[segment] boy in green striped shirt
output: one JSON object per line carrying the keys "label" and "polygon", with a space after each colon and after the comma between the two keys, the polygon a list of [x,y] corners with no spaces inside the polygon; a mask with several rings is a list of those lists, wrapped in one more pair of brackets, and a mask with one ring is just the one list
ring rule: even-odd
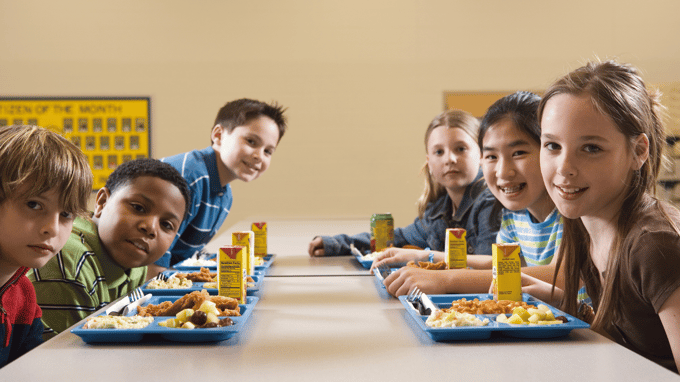
{"label": "boy in green striped shirt", "polygon": [[109,177],[105,186],[97,192],[94,212],[91,218],[76,218],[69,238],[64,248],[42,268],[31,270],[28,275],[36,291],[37,301],[43,312],[42,320],[45,328],[43,338],[47,340],[118,298],[127,294],[146,280],[147,266],[162,256],[172,243],[179,227],[186,214],[190,199],[188,187],[183,178],[172,166],[154,159],[139,159],[122,164]]}

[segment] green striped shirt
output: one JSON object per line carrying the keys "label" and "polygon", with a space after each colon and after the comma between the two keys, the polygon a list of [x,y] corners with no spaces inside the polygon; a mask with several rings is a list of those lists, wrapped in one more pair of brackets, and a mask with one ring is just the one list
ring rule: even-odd
{"label": "green striped shirt", "polygon": [[99,238],[96,224],[90,219],[76,218],[69,238],[64,248],[43,267],[39,269],[33,269],[27,274],[35,289],[38,303],[43,313],[42,320],[45,328],[44,339],[48,339],[65,330],[79,321],[122,296],[126,295],[145,281],[147,267],[139,267],[126,270],[113,261],[104,251]]}

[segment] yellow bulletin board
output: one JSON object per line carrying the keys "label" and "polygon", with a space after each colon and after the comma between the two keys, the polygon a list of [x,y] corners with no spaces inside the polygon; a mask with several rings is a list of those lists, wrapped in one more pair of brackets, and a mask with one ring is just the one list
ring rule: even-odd
{"label": "yellow bulletin board", "polygon": [[30,98],[0,97],[0,126],[16,124],[36,125],[58,132],[77,146],[86,154],[94,176],[94,191],[103,187],[108,177],[119,164],[138,158],[151,157],[150,126],[150,97],[145,97],[51,98]]}

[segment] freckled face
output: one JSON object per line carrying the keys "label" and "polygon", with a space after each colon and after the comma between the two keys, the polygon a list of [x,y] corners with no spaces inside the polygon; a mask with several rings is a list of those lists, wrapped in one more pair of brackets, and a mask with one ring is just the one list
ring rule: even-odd
{"label": "freckled face", "polygon": [[153,263],[165,253],[172,243],[182,220],[186,206],[185,201],[179,189],[168,181],[152,176],[141,176],[120,187],[111,195],[107,188],[102,188],[97,195],[96,207],[94,216],[102,243],[107,253],[117,263],[126,269],[143,266]]}
{"label": "freckled face", "polygon": [[[74,218],[73,214],[64,210],[59,201],[59,192],[53,189],[34,197],[25,197],[9,198],[0,203],[0,266],[0,273],[16,271],[19,267],[40,268],[64,246],[71,232]],[[21,195],[26,189],[19,189],[17,194]]]}
{"label": "freckled face", "polygon": [[630,183],[633,171],[638,167],[628,140],[608,116],[601,114],[593,105],[589,95],[577,96],[561,94],[552,97],[545,105],[541,123],[542,128],[541,147],[541,168],[545,186],[560,212],[568,218],[595,217],[611,220],[619,211]]}
{"label": "freckled face", "polygon": [[430,134],[427,145],[427,163],[433,179],[437,183],[442,185],[449,192],[460,193],[473,182],[479,171],[480,159],[480,150],[473,138],[460,128],[453,128],[446,126],[440,126],[433,129]]}

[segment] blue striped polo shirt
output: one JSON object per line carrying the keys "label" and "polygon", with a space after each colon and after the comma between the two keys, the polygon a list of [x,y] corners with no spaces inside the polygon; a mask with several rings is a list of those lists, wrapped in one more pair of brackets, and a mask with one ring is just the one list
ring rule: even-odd
{"label": "blue striped polo shirt", "polygon": [[191,204],[186,218],[181,224],[176,237],[170,248],[155,264],[165,267],[169,267],[191,257],[195,252],[199,251],[213,238],[224,222],[231,208],[233,199],[230,184],[221,187],[217,165],[217,154],[211,146],[201,150],[196,150],[161,159],[161,161],[168,163],[177,169],[187,182],[191,193]]}
{"label": "blue striped polo shirt", "polygon": [[563,220],[561,215],[557,209],[554,209],[543,222],[533,222],[530,214],[527,209],[520,211],[512,211],[503,209],[501,227],[498,233],[497,239],[497,243],[503,243],[516,242],[520,244],[521,252],[528,266],[546,265],[550,264],[562,239]]}

